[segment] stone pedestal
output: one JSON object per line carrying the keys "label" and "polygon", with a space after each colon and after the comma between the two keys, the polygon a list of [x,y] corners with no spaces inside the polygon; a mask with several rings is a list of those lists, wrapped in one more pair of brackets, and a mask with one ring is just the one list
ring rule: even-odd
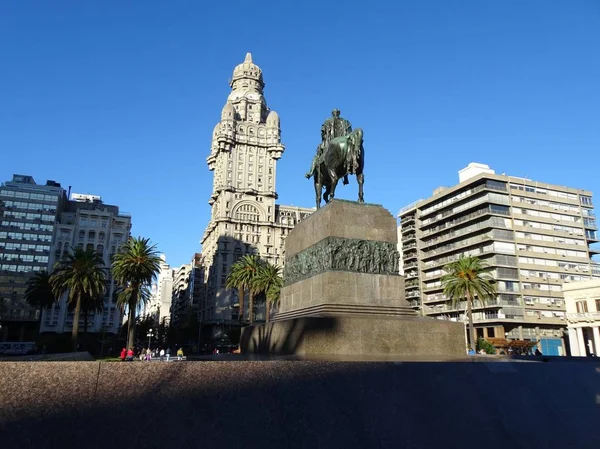
{"label": "stone pedestal", "polygon": [[331,356],[423,356],[463,356],[465,352],[464,328],[462,324],[418,317],[408,304],[404,296],[404,278],[398,274],[397,230],[395,218],[381,206],[340,200],[334,200],[297,225],[286,238],[284,282],[278,309],[271,322],[242,329],[241,351],[284,354]]}

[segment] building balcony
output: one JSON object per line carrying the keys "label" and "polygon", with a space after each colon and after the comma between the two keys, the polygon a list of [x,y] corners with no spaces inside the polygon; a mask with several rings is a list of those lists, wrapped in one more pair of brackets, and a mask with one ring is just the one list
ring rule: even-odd
{"label": "building balcony", "polygon": [[419,280],[417,279],[410,279],[412,280],[407,280],[405,283],[405,288],[414,288],[419,286]]}
{"label": "building balcony", "polygon": [[422,221],[422,225],[425,226],[447,219],[449,217],[463,214],[483,204],[493,204],[497,205],[510,206],[510,201],[508,196],[493,194],[488,193],[484,195],[470,199],[470,201],[465,202],[453,208],[447,209],[440,213],[427,219]]}
{"label": "building balcony", "polygon": [[585,218],[584,219],[584,227],[587,229],[597,230],[597,224],[595,219]]}
{"label": "building balcony", "polygon": [[436,234],[445,230],[464,223],[475,219],[484,215],[496,214],[497,215],[509,216],[510,212],[497,209],[492,210],[491,206],[487,206],[467,214],[428,229],[423,231],[423,235],[424,237]]}
{"label": "building balcony", "polygon": [[414,224],[413,224],[405,226],[403,224],[401,230],[401,231],[403,234],[409,231],[413,230],[417,229],[416,228]]}
{"label": "building balcony", "polygon": [[438,211],[443,210],[455,205],[459,202],[470,198],[480,192],[486,189],[485,183],[465,191],[456,194],[452,197],[438,203],[429,207],[426,207],[421,210],[421,216],[422,218]]}
{"label": "building balcony", "polygon": [[586,312],[584,313],[567,313],[567,320],[575,322],[593,322],[600,321],[600,312]]}
{"label": "building balcony", "polygon": [[403,251],[407,251],[411,249],[416,248],[417,246],[416,242],[412,242],[414,243],[410,243],[402,246]]}
{"label": "building balcony", "polygon": [[437,249],[425,250],[422,251],[422,255],[423,259],[425,259],[441,255],[442,254],[454,251],[459,251],[463,252],[467,247],[476,246],[486,241],[496,239],[491,235],[486,234],[475,237],[473,237],[453,243],[449,244]]}
{"label": "building balcony", "polygon": [[406,298],[416,298],[420,297],[420,292],[417,288],[416,290],[407,291],[406,294]]}
{"label": "building balcony", "polygon": [[404,260],[418,259],[417,258],[417,251],[409,251],[411,252],[404,253],[403,256]]}
{"label": "building balcony", "polygon": [[401,217],[401,224],[402,226],[410,224],[415,222],[415,216],[413,213],[412,215],[408,215],[403,217]]}
{"label": "building balcony", "polygon": [[416,239],[416,235],[415,233],[412,233],[408,234],[401,239],[402,243],[408,242]]}
{"label": "building balcony", "polygon": [[406,279],[417,278],[419,274],[417,270],[412,270],[414,271],[405,272],[405,277]]}
{"label": "building balcony", "polygon": [[600,254],[600,247],[591,247],[591,245],[588,249],[588,250],[591,255],[595,255]]}
{"label": "building balcony", "polygon": [[403,265],[404,270],[407,270],[411,268],[416,267],[418,266],[418,262],[411,262]]}
{"label": "building balcony", "polygon": [[[520,307],[518,303],[513,302],[504,300],[497,299],[488,301],[482,304],[476,300],[473,306],[473,311],[505,307]],[[441,305],[434,307],[426,307],[428,314],[434,315],[439,313],[456,312],[464,312],[466,308],[466,304],[463,302],[455,304],[447,304]]]}
{"label": "building balcony", "polygon": [[437,284],[428,286],[424,284],[424,286],[423,290],[426,292],[432,292],[438,290],[443,290],[444,286],[440,283],[441,284]]}

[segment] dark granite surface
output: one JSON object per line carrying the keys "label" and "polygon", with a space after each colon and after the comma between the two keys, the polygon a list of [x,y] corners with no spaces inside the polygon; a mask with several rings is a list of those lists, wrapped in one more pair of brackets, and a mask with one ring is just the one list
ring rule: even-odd
{"label": "dark granite surface", "polygon": [[600,363],[538,363],[493,362],[482,358],[476,363],[380,363],[315,361],[135,363],[63,362],[0,363],[0,448],[111,448],[115,447],[224,448],[470,448],[597,448],[600,444]]}

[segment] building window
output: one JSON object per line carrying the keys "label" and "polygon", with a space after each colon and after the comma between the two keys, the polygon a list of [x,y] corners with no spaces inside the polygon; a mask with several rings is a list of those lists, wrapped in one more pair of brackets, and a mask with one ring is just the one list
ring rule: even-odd
{"label": "building window", "polygon": [[596,311],[599,312],[600,312],[600,299],[596,299],[595,301]]}
{"label": "building window", "polygon": [[586,301],[577,301],[576,303],[577,313],[586,313],[588,312],[587,303]]}

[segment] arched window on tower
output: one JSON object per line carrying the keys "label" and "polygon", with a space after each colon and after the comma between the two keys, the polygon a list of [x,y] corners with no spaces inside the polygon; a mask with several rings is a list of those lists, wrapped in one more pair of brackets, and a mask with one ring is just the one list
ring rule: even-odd
{"label": "arched window on tower", "polygon": [[260,218],[260,214],[258,209],[254,206],[250,204],[244,204],[237,208],[234,218],[241,221],[246,222],[258,222]]}

